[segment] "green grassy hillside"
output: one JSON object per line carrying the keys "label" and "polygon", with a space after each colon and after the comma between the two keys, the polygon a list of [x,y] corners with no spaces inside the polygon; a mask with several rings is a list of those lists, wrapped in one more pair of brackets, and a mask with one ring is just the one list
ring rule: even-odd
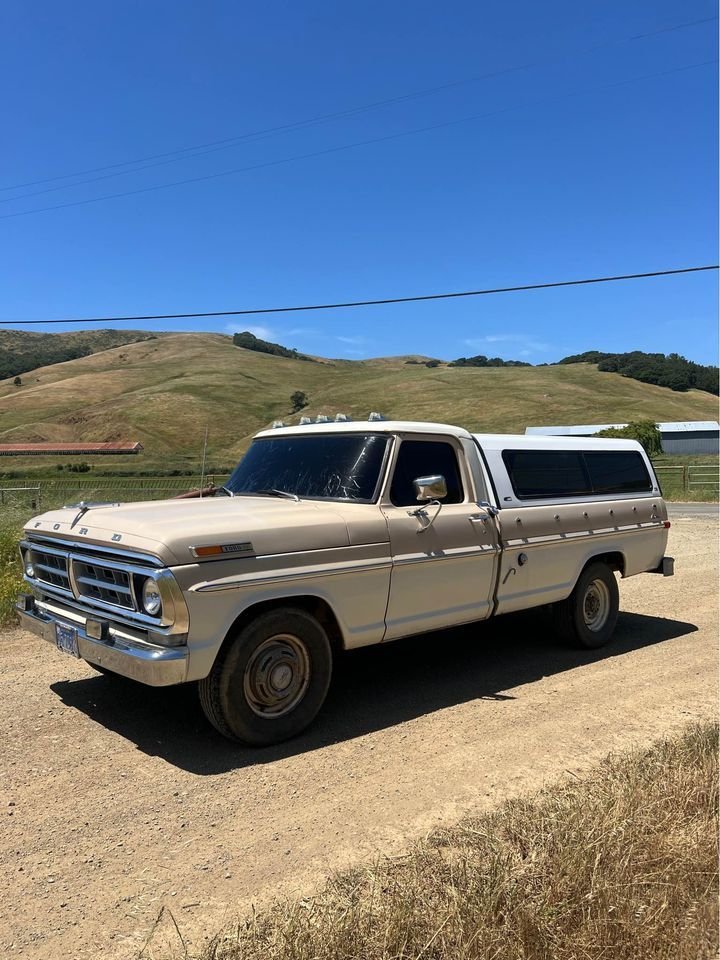
{"label": "green grassy hillside", "polygon": [[[33,440],[141,440],[146,452],[137,458],[92,458],[93,468],[142,468],[198,464],[206,426],[209,430],[209,461],[219,465],[231,464],[246,446],[250,435],[277,418],[296,423],[300,414],[291,415],[290,394],[299,389],[308,396],[307,415],[345,413],[362,420],[374,409],[389,417],[453,422],[480,431],[522,432],[527,425],[626,421],[633,419],[677,420],[716,419],[718,402],[710,394],[693,391],[679,393],[598,370],[585,364],[514,368],[433,368],[405,363],[405,358],[383,358],[360,362],[338,360],[312,363],[261,354],[234,347],[231,338],[218,334],[167,334],[157,339],[133,343],[63,363],[39,368],[24,375],[21,388],[9,380],[0,383],[0,441]],[[20,469],[41,467],[36,457],[0,465]]]}

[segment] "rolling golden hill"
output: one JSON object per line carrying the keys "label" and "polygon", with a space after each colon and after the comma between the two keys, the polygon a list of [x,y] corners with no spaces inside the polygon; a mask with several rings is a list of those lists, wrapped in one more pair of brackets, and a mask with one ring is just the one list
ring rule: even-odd
{"label": "rolling golden hill", "polygon": [[[308,396],[307,415],[344,413],[363,420],[373,409],[393,418],[432,420],[459,424],[476,431],[523,432],[527,425],[626,421],[631,419],[678,420],[716,419],[717,398],[699,391],[680,393],[596,370],[594,366],[583,364],[512,368],[431,368],[406,362],[404,357],[356,361],[328,360],[316,363],[275,357],[234,347],[231,338],[220,334],[166,334],[156,339],[131,343],[63,363],[38,368],[23,375],[20,388],[10,380],[0,382],[0,442],[56,440],[67,441],[140,440],[146,449],[141,461],[123,459],[122,466],[173,466],[199,462],[206,427],[209,431],[208,456],[216,464],[229,465],[237,459],[253,433],[277,419],[296,423],[300,414],[291,415],[290,394],[299,389]],[[12,466],[34,467],[34,457]],[[115,458],[104,466],[121,466],[120,458]]]}

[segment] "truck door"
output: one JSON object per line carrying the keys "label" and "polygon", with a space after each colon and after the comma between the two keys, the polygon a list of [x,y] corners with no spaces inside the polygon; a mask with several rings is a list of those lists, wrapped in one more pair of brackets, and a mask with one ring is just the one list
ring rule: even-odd
{"label": "truck door", "polygon": [[[494,519],[473,498],[472,482],[460,445],[452,438],[442,439],[401,439],[388,486],[384,493],[381,506],[388,525],[392,558],[392,567],[385,640],[488,617],[492,608],[492,599],[499,548]],[[432,475],[444,477],[447,493],[440,503],[418,503],[414,480]]]}

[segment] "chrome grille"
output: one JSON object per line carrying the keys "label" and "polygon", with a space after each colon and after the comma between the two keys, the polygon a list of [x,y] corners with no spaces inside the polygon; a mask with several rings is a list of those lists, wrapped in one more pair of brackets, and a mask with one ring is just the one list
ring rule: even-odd
{"label": "chrome grille", "polygon": [[163,566],[159,560],[130,552],[126,554],[101,545],[93,546],[55,538],[40,539],[33,537],[21,542],[20,547],[24,563],[31,559],[35,567],[34,576],[30,577],[25,572],[25,579],[40,590],[74,599],[84,606],[104,610],[123,612],[132,618],[156,622],[155,618],[146,616],[139,602],[138,590],[142,589],[142,582],[147,576],[157,575],[157,569]]}
{"label": "chrome grille", "polygon": [[28,552],[35,571],[35,579],[40,582],[71,593],[67,556],[59,553],[51,552],[34,547]]}
{"label": "chrome grille", "polygon": [[77,590],[79,596],[132,610],[135,609],[131,579],[131,574],[125,570],[103,565],[93,562],[79,559],[75,557],[73,561],[73,572]]}

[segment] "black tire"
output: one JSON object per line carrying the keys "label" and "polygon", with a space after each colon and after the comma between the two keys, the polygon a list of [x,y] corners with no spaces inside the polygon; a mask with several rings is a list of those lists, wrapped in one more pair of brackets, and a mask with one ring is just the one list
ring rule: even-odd
{"label": "black tire", "polygon": [[608,643],[615,629],[619,610],[619,591],[614,572],[602,561],[589,564],[582,572],[573,591],[567,599],[553,605],[554,622],[556,631],[565,641],[585,649],[597,649]]}
{"label": "black tire", "polygon": [[260,615],[225,642],[208,676],[199,683],[200,704],[208,720],[226,738],[253,746],[263,746],[278,743],[297,735],[309,725],[318,713],[326,697],[332,673],[332,652],[326,632],[318,621],[302,609],[288,607],[272,610]]}

